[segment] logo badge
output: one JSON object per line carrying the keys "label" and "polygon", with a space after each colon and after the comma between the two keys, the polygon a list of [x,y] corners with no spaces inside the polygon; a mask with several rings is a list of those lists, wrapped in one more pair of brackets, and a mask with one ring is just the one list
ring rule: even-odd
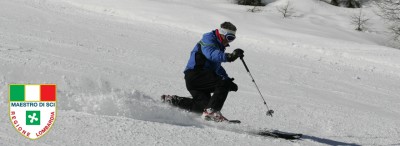
{"label": "logo badge", "polygon": [[48,132],[54,123],[56,116],[56,84],[43,84],[39,85],[27,84],[9,84],[9,112],[11,121],[16,130],[24,136],[32,140],[37,139],[41,137]]}

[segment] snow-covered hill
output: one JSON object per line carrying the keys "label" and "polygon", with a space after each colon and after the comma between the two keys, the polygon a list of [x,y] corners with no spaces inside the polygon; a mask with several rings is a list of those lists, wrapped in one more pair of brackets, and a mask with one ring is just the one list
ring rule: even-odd
{"label": "snow-covered hill", "polygon": [[[400,50],[383,46],[388,38],[384,37],[384,24],[373,12],[373,8],[368,6],[364,10],[371,18],[372,27],[366,32],[355,32],[348,18],[359,10],[334,7],[316,0],[292,1],[296,13],[294,18],[285,19],[276,11],[276,7],[285,4],[286,0],[278,0],[268,5],[259,13],[247,13],[248,7],[233,4],[226,0],[55,0],[2,0],[0,6],[0,145],[219,145],[400,145],[400,71]],[[182,111],[161,103],[158,96],[165,94],[190,95],[186,90],[182,72],[186,64],[191,50],[202,34],[218,27],[224,21],[230,21],[238,27],[237,40],[230,45],[229,52],[239,47],[245,50],[245,59],[270,107],[275,110],[274,117],[266,117],[263,103],[241,63],[237,62],[223,64],[228,73],[239,86],[239,91],[230,93],[222,112],[228,118],[243,120],[241,125],[229,125],[204,122],[196,115]],[[9,83],[56,83],[58,90],[58,114],[54,126],[49,133],[39,140],[32,141],[23,137],[13,128],[8,115],[8,87]],[[251,133],[261,129],[278,129],[284,131],[304,133],[303,139],[298,141],[290,141],[257,136]]]}

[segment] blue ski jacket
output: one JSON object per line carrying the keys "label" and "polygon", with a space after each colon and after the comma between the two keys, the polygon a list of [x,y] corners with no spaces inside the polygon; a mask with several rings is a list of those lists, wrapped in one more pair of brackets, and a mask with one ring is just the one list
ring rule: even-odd
{"label": "blue ski jacket", "polygon": [[221,65],[222,62],[227,62],[227,60],[225,54],[225,47],[222,43],[221,39],[219,38],[218,37],[217,33],[219,34],[218,30],[214,30],[212,31],[204,34],[202,38],[199,42],[193,49],[191,52],[189,60],[186,67],[184,71],[185,75],[189,70],[195,70],[196,62],[196,53],[201,50],[206,59],[204,64],[201,69],[206,69],[214,71],[217,75],[221,76],[223,80],[228,79],[230,79],[224,68]]}

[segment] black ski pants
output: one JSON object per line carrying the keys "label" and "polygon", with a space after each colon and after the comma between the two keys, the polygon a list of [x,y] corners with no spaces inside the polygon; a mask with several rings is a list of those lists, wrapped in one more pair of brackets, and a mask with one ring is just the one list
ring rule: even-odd
{"label": "black ski pants", "polygon": [[[224,80],[213,71],[209,70],[188,70],[185,75],[186,86],[188,91],[189,91],[193,98],[191,99],[189,98],[181,99],[182,101],[179,107],[198,113],[203,113],[204,109],[211,108],[217,111],[221,110],[227,97],[229,91],[237,90],[237,85],[232,82],[232,80]],[[213,93],[213,95],[210,94]]]}

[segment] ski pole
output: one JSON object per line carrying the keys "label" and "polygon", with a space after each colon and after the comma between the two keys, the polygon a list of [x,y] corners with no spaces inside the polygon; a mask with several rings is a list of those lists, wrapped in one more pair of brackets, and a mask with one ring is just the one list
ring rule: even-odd
{"label": "ski pole", "polygon": [[272,116],[270,117],[274,116],[272,115],[274,112],[272,109],[270,110],[265,100],[258,87],[254,79],[247,66],[243,58],[244,57],[240,57],[240,58],[246,69],[246,70],[248,73],[252,80],[252,81],[257,89],[261,97],[264,102],[265,105],[267,109],[267,113],[265,114],[268,116]]}

